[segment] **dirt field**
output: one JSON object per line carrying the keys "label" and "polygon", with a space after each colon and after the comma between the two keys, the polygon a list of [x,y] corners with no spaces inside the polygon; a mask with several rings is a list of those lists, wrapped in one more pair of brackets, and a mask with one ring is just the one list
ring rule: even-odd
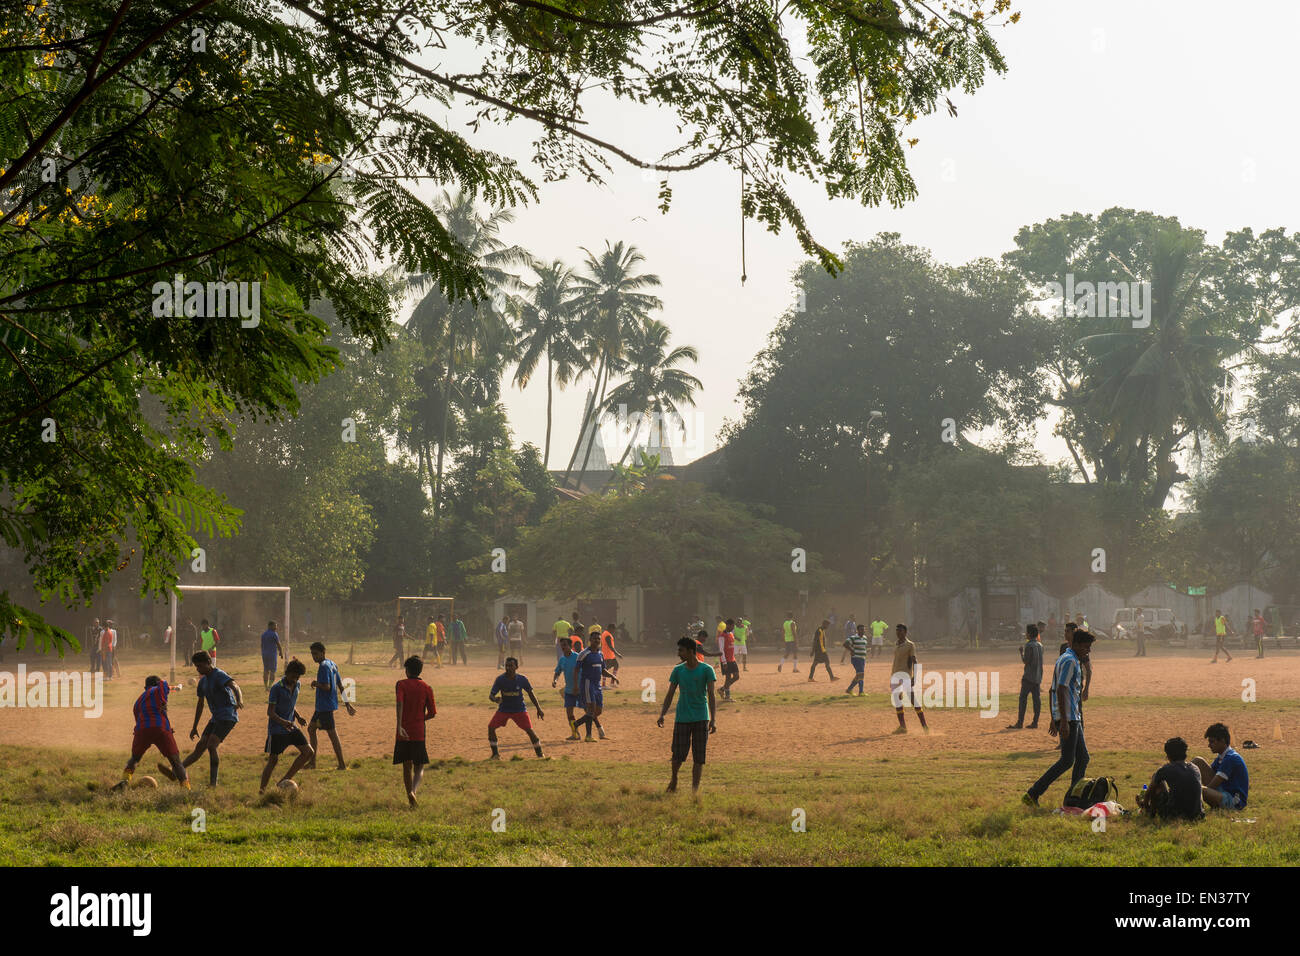
{"label": "dirt field", "polygon": [[[709,763],[758,760],[779,763],[952,752],[1049,756],[1054,744],[1044,731],[1005,730],[1014,719],[1021,667],[1012,648],[970,652],[929,652],[920,650],[925,671],[998,671],[1000,696],[998,715],[984,719],[976,709],[930,709],[931,736],[923,736],[914,715],[908,711],[909,736],[891,735],[897,725],[888,697],[888,657],[869,660],[866,697],[844,696],[852,669],[834,654],[835,683],[819,672],[816,683],[807,682],[807,660],[800,660],[800,673],[776,673],[776,651],[758,650],[734,691],[736,700],[719,706],[718,733],[710,742]],[[1187,738],[1194,754],[1205,750],[1201,735],[1208,724],[1219,719],[1230,725],[1234,746],[1252,738],[1273,755],[1300,756],[1300,653],[1284,651],[1260,661],[1245,649],[1230,662],[1209,663],[1208,653],[1153,649],[1149,658],[1133,659],[1130,644],[1100,644],[1094,654],[1095,674],[1085,716],[1090,751],[1148,751],[1157,762],[1163,741],[1174,734]],[[548,647],[526,654],[521,672],[530,678],[547,717],[536,726],[549,753],[586,761],[666,763],[672,715],[661,730],[655,724],[673,660],[670,656],[631,655],[623,661],[621,688],[606,690],[606,742],[570,743],[559,692],[549,687],[555,657]],[[148,673],[168,673],[164,658],[124,658],[124,678],[107,684],[103,716],[88,720],[79,709],[0,709],[0,744],[127,753],[133,726],[131,708]],[[433,687],[440,714],[428,725],[430,758],[487,758],[486,724],[494,708],[486,696],[496,673],[495,652],[476,646],[470,667],[427,667],[423,676]],[[378,663],[383,649],[378,644],[357,649],[358,664],[346,665],[347,650],[337,647],[342,674],[356,680],[357,717],[350,719],[340,711],[340,732],[348,760],[390,754],[395,734],[391,687],[399,673]],[[267,729],[259,659],[245,655],[218,660],[243,687],[247,706],[222,751],[231,754],[260,754]],[[183,751],[193,714],[195,674],[191,666],[177,672],[183,688],[172,695],[171,718]],[[23,654],[28,670],[57,671],[85,663]],[[510,725],[501,732],[503,753],[528,752],[526,738]],[[1255,681],[1256,702],[1242,702],[1244,678]],[[655,680],[656,701],[643,701],[642,679]],[[298,711],[309,717],[313,693],[305,686]],[[14,672],[18,662],[11,654],[0,670]],[[309,659],[307,681],[315,674]],[[327,753],[321,768],[334,762]]]}

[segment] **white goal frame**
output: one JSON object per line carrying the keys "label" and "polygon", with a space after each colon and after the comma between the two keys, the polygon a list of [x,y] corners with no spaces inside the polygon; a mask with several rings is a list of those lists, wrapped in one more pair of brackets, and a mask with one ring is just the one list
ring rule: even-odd
{"label": "white goal frame", "polygon": [[[398,596],[395,600],[395,615],[401,616],[401,601],[438,601],[450,603],[449,617],[447,622],[448,632],[450,636],[450,623],[454,617],[455,597],[426,595],[424,596]],[[417,645],[426,640],[423,627],[416,634]],[[408,634],[407,640],[411,639]]]}
{"label": "white goal frame", "polygon": [[[291,633],[291,589],[286,586],[281,587],[263,586],[222,586],[178,585],[176,590],[182,592],[206,592],[210,591],[227,592],[281,592],[284,596],[284,613],[283,618],[285,657],[289,656]],[[171,649],[171,658],[169,683],[174,684],[176,680],[176,649],[179,642],[178,620],[178,600],[173,596],[170,601]]]}

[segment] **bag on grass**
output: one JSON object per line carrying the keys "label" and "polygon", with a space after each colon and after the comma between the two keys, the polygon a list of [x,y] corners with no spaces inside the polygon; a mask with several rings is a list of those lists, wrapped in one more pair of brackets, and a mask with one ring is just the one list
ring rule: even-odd
{"label": "bag on grass", "polygon": [[1071,787],[1064,798],[1063,805],[1067,807],[1080,808],[1088,808],[1099,802],[1114,800],[1118,797],[1119,789],[1113,777],[1085,778],[1081,779]]}

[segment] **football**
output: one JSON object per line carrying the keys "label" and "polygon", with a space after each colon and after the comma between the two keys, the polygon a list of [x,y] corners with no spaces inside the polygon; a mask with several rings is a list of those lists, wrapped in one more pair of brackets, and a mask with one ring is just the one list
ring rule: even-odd
{"label": "football", "polygon": [[295,780],[285,780],[280,782],[277,786],[291,797],[297,794],[300,788]]}
{"label": "football", "polygon": [[147,775],[134,779],[133,786],[137,788],[143,787],[155,789],[158,789],[159,785],[157,779],[152,776]]}

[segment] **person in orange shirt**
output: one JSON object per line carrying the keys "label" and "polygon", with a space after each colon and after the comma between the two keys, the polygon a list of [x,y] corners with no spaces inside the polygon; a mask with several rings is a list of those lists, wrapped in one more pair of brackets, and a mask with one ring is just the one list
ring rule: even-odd
{"label": "person in orange shirt", "polygon": [[616,687],[619,683],[617,673],[619,668],[618,659],[622,656],[616,653],[614,645],[614,637],[607,626],[601,631],[602,649],[602,655],[605,661],[606,671],[605,675]]}

